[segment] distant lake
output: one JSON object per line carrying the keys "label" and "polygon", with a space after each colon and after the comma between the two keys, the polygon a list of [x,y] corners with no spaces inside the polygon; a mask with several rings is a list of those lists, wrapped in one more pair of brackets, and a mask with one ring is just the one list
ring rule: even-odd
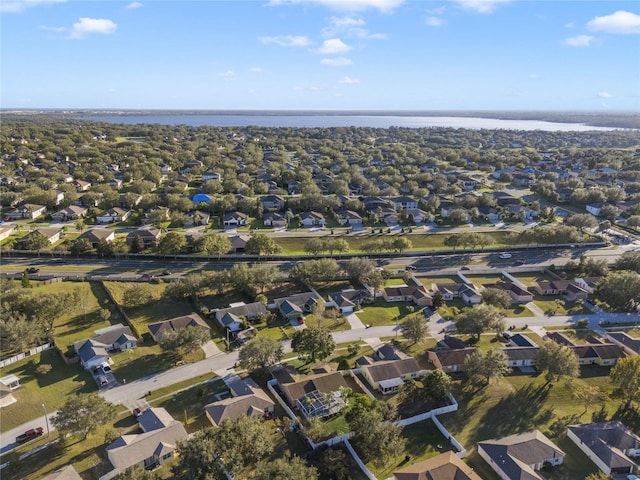
{"label": "distant lake", "polygon": [[189,115],[145,115],[125,114],[123,115],[110,115],[82,116],[80,119],[101,122],[128,124],[154,124],[200,126],[233,127],[255,126],[264,127],[324,128],[337,127],[360,127],[381,128],[398,127],[417,128],[440,127],[449,128],[523,130],[530,131],[536,130],[547,131],[610,131],[618,129],[609,127],[597,127],[574,123],[560,123],[532,120],[507,120],[471,117],[366,115],[239,115],[229,114],[201,115],[197,114]]}

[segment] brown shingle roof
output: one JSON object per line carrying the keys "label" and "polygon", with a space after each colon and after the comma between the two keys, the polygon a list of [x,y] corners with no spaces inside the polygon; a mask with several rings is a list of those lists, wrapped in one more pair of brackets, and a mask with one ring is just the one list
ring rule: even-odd
{"label": "brown shingle roof", "polygon": [[480,476],[478,475],[457,456],[452,451],[447,452],[420,462],[397,471],[393,474],[395,480],[482,480]]}

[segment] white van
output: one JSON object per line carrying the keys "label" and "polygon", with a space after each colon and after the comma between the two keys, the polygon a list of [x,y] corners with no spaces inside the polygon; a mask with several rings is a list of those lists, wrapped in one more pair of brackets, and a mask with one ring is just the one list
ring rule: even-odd
{"label": "white van", "polygon": [[504,259],[508,259],[512,258],[512,254],[508,253],[501,253],[499,256],[499,258]]}

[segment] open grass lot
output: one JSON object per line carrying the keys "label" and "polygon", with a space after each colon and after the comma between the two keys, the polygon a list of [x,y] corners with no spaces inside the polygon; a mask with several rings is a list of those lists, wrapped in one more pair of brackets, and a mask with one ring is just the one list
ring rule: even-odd
{"label": "open grass lot", "polygon": [[338,281],[322,283],[313,286],[319,294],[325,298],[331,293],[338,292],[345,290],[352,289],[356,288],[349,281],[345,280],[346,281]]}
{"label": "open grass lot", "polygon": [[123,308],[129,318],[141,335],[148,332],[147,326],[152,323],[163,321],[176,317],[189,314],[194,312],[194,308],[192,304],[186,301],[180,302],[166,302],[161,299],[167,283],[143,283],[135,285],[142,285],[149,294],[151,299],[147,304],[135,307],[128,307],[123,304],[124,292],[133,285],[125,282],[104,282],[105,287],[110,291],[114,298]]}
{"label": "open grass lot", "polygon": [[[381,467],[372,462],[366,464],[378,479],[386,479],[392,477],[394,471],[401,469],[408,465],[422,461],[442,453],[451,449],[450,444],[433,423],[430,419],[404,427],[402,431],[402,435],[406,440],[406,450],[395,458],[391,460],[389,464]],[[404,459],[407,454],[410,458],[409,463]]]}
{"label": "open grass lot", "polygon": [[[437,309],[442,318],[452,319],[456,317],[456,312],[466,308],[471,308],[471,306],[467,305],[460,299],[455,299],[448,301],[442,306]],[[505,317],[528,317],[533,316],[533,313],[523,305],[515,305],[505,311]]]}
{"label": "open grass lot", "polygon": [[[48,412],[56,410],[63,405],[66,399],[74,394],[93,392],[98,389],[90,374],[83,370],[80,365],[66,365],[56,350],[51,349],[6,367],[0,370],[0,376],[15,374],[20,378],[21,388],[13,393],[17,402],[0,410],[0,429],[4,431],[9,430],[29,421],[44,415],[42,404],[44,404]],[[48,364],[52,366],[52,370],[44,376],[37,376],[35,370],[39,364]]]}
{"label": "open grass lot", "polygon": [[566,386],[561,382],[547,385],[543,376],[515,373],[482,389],[469,388],[457,380],[453,394],[459,403],[459,411],[439,417],[443,424],[470,453],[468,461],[484,479],[497,478],[490,468],[475,454],[475,446],[478,441],[505,436],[537,428],[547,435],[569,454],[564,465],[547,478],[561,480],[583,479],[587,474],[596,471],[596,467],[579,451],[572,449],[564,437],[566,424],[616,419],[620,419],[633,431],[640,432],[640,414],[623,409],[620,399],[611,396],[613,388],[609,380],[609,367],[587,366],[581,368],[581,377],[575,382],[596,385],[608,396],[605,401],[590,406],[586,412],[584,405],[572,399]]}
{"label": "open grass lot", "polygon": [[412,314],[409,310],[405,302],[397,302],[389,303],[378,297],[373,304],[367,305],[362,308],[362,311],[357,313],[358,318],[366,325],[378,326],[387,325],[393,325],[396,321],[400,324],[406,316]]}
{"label": "open grass lot", "polygon": [[543,281],[553,281],[554,279],[549,275],[540,271],[539,273],[512,273],[511,275],[518,280],[528,286],[533,286],[536,282]]}
{"label": "open grass lot", "polygon": [[424,274],[424,276],[419,273],[415,274],[415,276],[426,288],[430,289],[432,283],[441,283],[445,284],[450,283],[462,283],[461,279],[457,275],[439,276],[432,276],[432,273],[428,274]]}

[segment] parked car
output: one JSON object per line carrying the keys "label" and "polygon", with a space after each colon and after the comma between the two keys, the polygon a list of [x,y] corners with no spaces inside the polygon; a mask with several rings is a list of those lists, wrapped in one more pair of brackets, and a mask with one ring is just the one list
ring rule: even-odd
{"label": "parked car", "polygon": [[305,323],[305,318],[302,316],[298,318],[298,321],[300,325],[301,325]]}
{"label": "parked car", "polygon": [[514,264],[514,265],[519,266],[523,265],[525,262],[526,261],[522,259],[518,259]]}
{"label": "parked car", "polygon": [[36,267],[30,267],[26,269],[26,271],[29,275],[30,274],[38,273],[40,269]]}
{"label": "parked car", "polygon": [[171,271],[167,270],[163,271],[159,276],[166,276],[171,275]]}
{"label": "parked car", "polygon": [[133,409],[133,414],[136,418],[140,416],[142,414],[142,410],[139,408],[137,407]]}
{"label": "parked car", "polygon": [[153,275],[149,274],[144,274],[140,277],[144,280],[150,280],[154,278]]}
{"label": "parked car", "polygon": [[412,271],[418,270],[417,269],[417,267],[413,265],[407,265],[406,268],[407,271],[411,270]]}
{"label": "parked car", "polygon": [[108,373],[112,372],[112,370],[110,366],[107,362],[102,362],[100,366],[102,370],[105,374]]}
{"label": "parked car", "polygon": [[42,426],[37,428],[28,430],[24,433],[16,437],[16,441],[18,444],[22,444],[34,439],[42,435],[43,434],[43,430]]}
{"label": "parked car", "polygon": [[512,258],[512,254],[508,253],[501,253],[499,256],[500,259],[508,259]]}
{"label": "parked car", "polygon": [[108,381],[105,375],[99,375],[98,378],[98,382],[101,387],[104,386],[108,385],[109,382]]}

